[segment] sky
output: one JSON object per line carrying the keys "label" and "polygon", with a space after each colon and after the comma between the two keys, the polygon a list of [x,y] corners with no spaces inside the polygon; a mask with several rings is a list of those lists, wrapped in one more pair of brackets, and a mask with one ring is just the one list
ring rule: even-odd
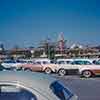
{"label": "sky", "polygon": [[99,29],[100,23],[100,0],[0,0],[0,43],[2,43],[4,44],[6,48],[10,48],[14,46],[15,45],[17,45],[21,47],[35,46],[42,40],[46,39],[48,37],[52,39],[50,40],[54,40],[56,41],[60,32],[63,32],[64,34],[64,38],[69,42],[73,42],[77,43],[86,44],[100,45],[100,27]]}

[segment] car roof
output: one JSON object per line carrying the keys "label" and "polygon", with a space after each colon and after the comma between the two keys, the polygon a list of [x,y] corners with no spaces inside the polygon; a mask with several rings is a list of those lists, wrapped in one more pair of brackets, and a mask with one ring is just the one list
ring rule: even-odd
{"label": "car roof", "polygon": [[0,73],[0,83],[3,82],[12,82],[17,83],[21,85],[25,85],[25,87],[29,87],[34,89],[38,91],[41,91],[42,94],[49,97],[50,98],[49,96],[54,94],[51,92],[50,91],[50,86],[53,82],[57,81],[57,80],[49,75],[41,73],[33,72],[26,72],[22,71],[16,72],[18,71],[14,72],[16,71],[3,71],[1,72]]}
{"label": "car roof", "polygon": [[73,61],[87,61],[91,63],[94,61],[91,59],[76,59]]}
{"label": "car roof", "polygon": [[57,59],[57,61],[73,61],[73,59]]}
{"label": "car roof", "polygon": [[50,62],[52,60],[45,58],[39,58],[37,59],[33,59],[36,61],[46,61]]}

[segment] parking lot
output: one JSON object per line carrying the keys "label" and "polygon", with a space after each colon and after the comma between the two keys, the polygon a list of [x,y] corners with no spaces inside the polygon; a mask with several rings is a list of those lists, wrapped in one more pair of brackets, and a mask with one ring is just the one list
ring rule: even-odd
{"label": "parking lot", "polygon": [[[33,62],[29,60],[28,60],[25,62],[19,61],[15,61],[9,60],[2,63],[1,69],[4,70],[25,71],[29,71],[31,72],[38,71],[42,73],[43,72],[47,74],[49,74],[57,79],[61,80],[65,85],[67,87],[73,91],[79,98],[79,100],[100,100],[100,94],[99,96],[100,90],[100,76],[95,76],[97,74],[93,74],[92,71],[94,72],[94,71],[98,73],[100,73],[100,64],[92,64],[87,61],[89,60],[78,60],[78,59],[72,62],[74,63],[71,64],[61,64],[49,63],[51,62],[47,63],[42,63],[45,61],[41,61],[41,64],[38,60],[38,62]],[[84,75],[82,76],[86,77],[86,75],[88,76],[89,75],[89,77],[93,76],[92,78],[84,78],[80,78],[80,74],[75,72],[77,72],[76,68],[77,69],[81,71],[79,72],[85,72],[87,68],[90,73],[90,75],[86,72],[85,76]],[[82,64],[77,63],[79,64],[78,65],[74,62],[81,62]],[[88,63],[85,65],[84,66],[83,62],[84,62]],[[56,68],[57,73],[56,75],[55,70]],[[91,69],[96,69],[96,71],[94,70]],[[63,76],[58,76],[61,75]],[[70,71],[69,69],[70,67]],[[62,72],[61,70],[62,68]],[[63,70],[64,69],[66,70]],[[75,70],[72,70],[73,69]],[[52,72],[54,73],[51,73]]]}
{"label": "parking lot", "polygon": [[58,79],[59,79],[68,87],[74,92],[78,95],[79,99],[80,100],[100,100],[100,76],[97,76],[93,78],[80,78],[79,76],[75,75],[70,75],[61,77],[61,76],[56,75],[52,75],[52,76],[57,78]]}

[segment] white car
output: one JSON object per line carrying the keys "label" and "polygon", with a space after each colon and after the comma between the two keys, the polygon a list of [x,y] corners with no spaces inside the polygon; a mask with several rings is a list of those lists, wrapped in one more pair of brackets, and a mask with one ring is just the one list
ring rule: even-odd
{"label": "white car", "polygon": [[41,73],[37,73],[21,72],[7,72],[5,71],[0,73],[0,99],[3,100],[78,100],[78,97],[67,88],[59,81],[53,78],[48,75],[46,75]]}
{"label": "white car", "polygon": [[59,74],[59,75],[64,76],[66,73],[67,75],[69,70],[70,71],[76,72],[76,73],[81,75],[85,77],[91,77],[91,76],[100,74],[100,65],[96,65],[91,62],[91,60],[85,59],[78,59],[74,60],[71,64],[60,64],[60,65],[57,69],[57,70]]}
{"label": "white car", "polygon": [[100,75],[100,65],[98,65],[94,64],[87,60],[77,60],[73,62],[73,66],[76,66],[77,64],[78,70],[80,75],[86,77],[86,78],[96,75]]}
{"label": "white car", "polygon": [[26,62],[20,61],[8,60],[6,60],[2,63],[0,64],[6,68],[9,68],[14,69],[20,67],[18,66],[22,66],[20,65]]}
{"label": "white car", "polygon": [[72,63],[74,60],[72,59],[61,59],[57,60],[58,67],[57,65],[56,69],[57,67],[56,72],[58,72],[59,75],[64,76],[65,74],[69,74],[71,72],[76,72],[77,74],[78,70],[78,66],[76,65],[73,66]]}

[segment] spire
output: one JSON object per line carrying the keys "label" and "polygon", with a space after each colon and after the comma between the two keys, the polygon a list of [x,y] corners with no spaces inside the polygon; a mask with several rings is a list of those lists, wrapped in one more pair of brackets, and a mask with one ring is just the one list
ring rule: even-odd
{"label": "spire", "polygon": [[64,50],[65,49],[65,45],[64,34],[62,31],[59,35],[58,40],[58,47],[61,52],[61,54]]}

